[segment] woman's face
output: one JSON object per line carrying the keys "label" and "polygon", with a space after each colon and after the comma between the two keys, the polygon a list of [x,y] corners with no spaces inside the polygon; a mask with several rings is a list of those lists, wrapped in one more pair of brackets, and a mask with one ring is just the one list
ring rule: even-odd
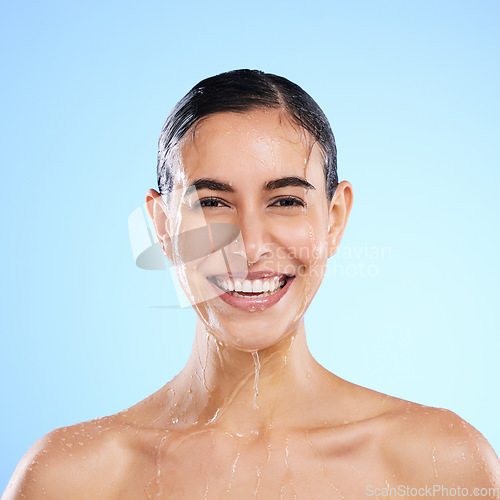
{"label": "woman's face", "polygon": [[[171,257],[176,265],[181,285],[207,329],[221,341],[242,350],[253,350],[269,347],[293,332],[300,322],[323,278],[328,257],[333,254],[342,234],[349,211],[334,208],[340,189],[331,203],[327,201],[322,157],[319,145],[313,143],[307,132],[292,123],[282,111],[265,109],[241,113],[224,112],[212,115],[200,121],[181,143],[179,167],[173,172],[174,188],[167,210],[167,230],[172,240]],[[229,244],[221,249],[214,241],[225,238]],[[207,224],[212,229],[210,234],[206,231]]]}

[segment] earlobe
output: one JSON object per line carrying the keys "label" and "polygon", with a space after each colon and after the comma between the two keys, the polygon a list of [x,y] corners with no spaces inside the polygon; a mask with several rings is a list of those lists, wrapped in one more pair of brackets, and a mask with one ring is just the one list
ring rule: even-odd
{"label": "earlobe", "polygon": [[334,195],[330,203],[329,210],[329,225],[328,248],[328,257],[330,257],[336,253],[345,229],[352,205],[353,197],[351,184],[347,181],[343,181],[338,184]]}
{"label": "earlobe", "polygon": [[167,216],[161,195],[155,189],[149,189],[146,195],[146,208],[155,228],[155,230],[158,240],[162,246],[165,255],[171,262],[172,260],[170,238],[168,231],[168,221]]}

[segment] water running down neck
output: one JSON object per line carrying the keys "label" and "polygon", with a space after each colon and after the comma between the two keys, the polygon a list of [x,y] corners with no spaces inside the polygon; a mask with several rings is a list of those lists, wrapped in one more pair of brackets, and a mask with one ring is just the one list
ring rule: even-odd
{"label": "water running down neck", "polygon": [[258,409],[257,401],[258,391],[258,383],[260,368],[260,364],[258,352],[259,351],[255,351],[251,353],[254,361],[255,369],[254,390],[254,399],[253,410]]}

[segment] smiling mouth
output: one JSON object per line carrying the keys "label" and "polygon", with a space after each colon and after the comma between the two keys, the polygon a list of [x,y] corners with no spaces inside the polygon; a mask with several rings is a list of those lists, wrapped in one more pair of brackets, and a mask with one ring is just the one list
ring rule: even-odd
{"label": "smiling mouth", "polygon": [[223,292],[234,297],[249,299],[258,299],[267,297],[275,294],[285,287],[288,281],[295,277],[283,274],[275,275],[271,275],[258,277],[253,278],[249,276],[245,278],[241,278],[227,275],[223,276],[220,275],[207,277],[207,279],[219,288]]}

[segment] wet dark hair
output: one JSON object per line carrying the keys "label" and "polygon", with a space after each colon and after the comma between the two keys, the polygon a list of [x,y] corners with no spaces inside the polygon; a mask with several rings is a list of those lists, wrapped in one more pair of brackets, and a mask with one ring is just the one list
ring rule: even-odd
{"label": "wet dark hair", "polygon": [[324,158],[324,169],[326,181],[326,194],[329,202],[332,198],[338,183],[337,170],[337,157],[335,141],[328,119],[315,101],[301,87],[282,77],[256,70],[241,69],[224,73],[205,79],[193,87],[176,105],[165,122],[159,139],[157,173],[159,191],[164,199],[172,192],[173,182],[171,171],[173,156],[176,147],[189,129],[201,119],[215,113],[224,112],[241,112],[261,108],[283,109],[295,123],[307,131],[320,144]]}

